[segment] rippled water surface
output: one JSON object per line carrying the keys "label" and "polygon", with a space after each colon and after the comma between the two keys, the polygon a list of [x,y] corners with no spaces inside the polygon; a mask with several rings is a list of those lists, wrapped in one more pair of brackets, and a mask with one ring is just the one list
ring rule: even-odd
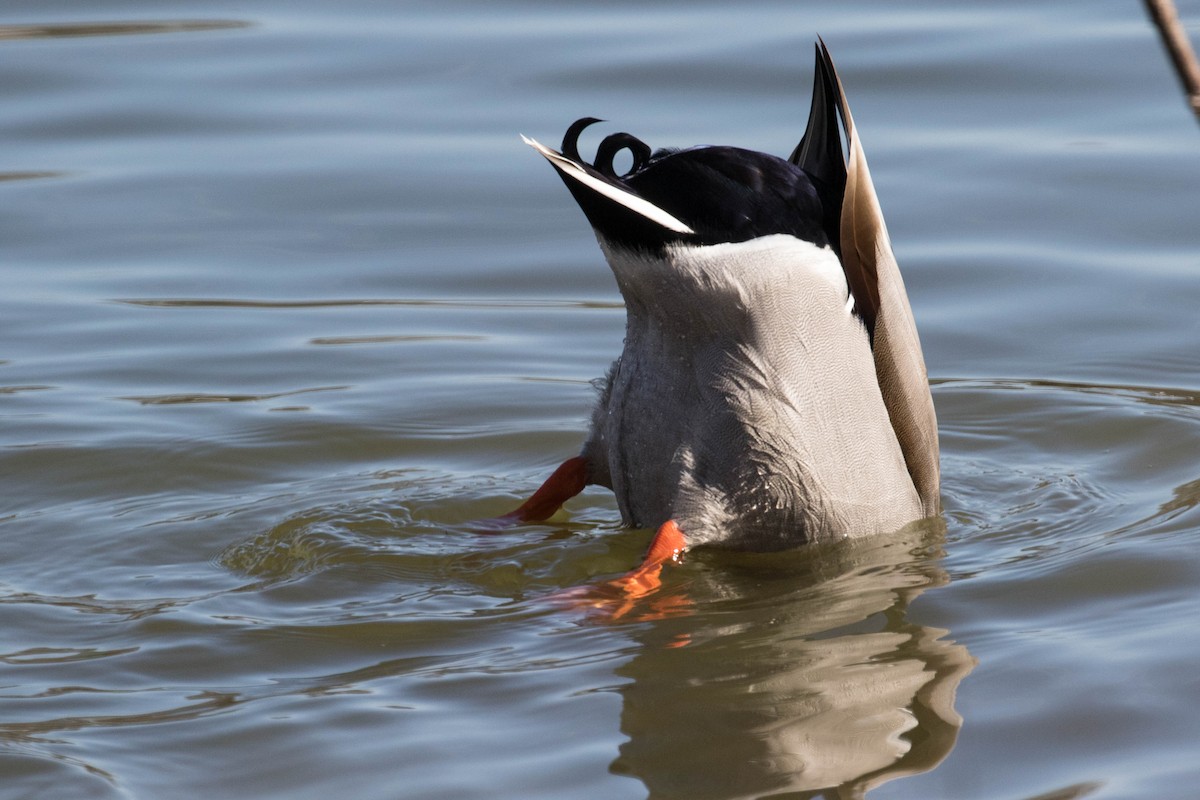
{"label": "rippled water surface", "polygon": [[[1139,2],[570,3],[182,2],[12,0],[0,8],[0,487],[0,796],[16,798],[873,798],[1187,798],[1200,781],[1200,258],[1200,131]],[[484,538],[468,522],[508,511],[582,442],[595,379],[620,349],[625,311],[588,227],[555,176],[517,134],[555,143],[571,119],[598,115],[658,146],[723,143],[788,154],[804,128],[815,33],[830,44],[851,98],[922,334],[942,430],[945,515],[892,536],[766,557],[699,552],[666,575],[663,591],[612,621],[553,602],[554,592],[624,572],[639,559],[650,532],[622,529],[611,494],[589,489],[551,522]],[[1200,1],[1177,5],[1199,39]]]}

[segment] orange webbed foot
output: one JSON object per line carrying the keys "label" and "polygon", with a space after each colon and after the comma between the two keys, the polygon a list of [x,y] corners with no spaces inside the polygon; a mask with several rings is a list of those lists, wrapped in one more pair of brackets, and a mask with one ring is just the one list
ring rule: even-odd
{"label": "orange webbed foot", "polygon": [[683,613],[691,606],[685,594],[655,598],[651,597],[662,587],[661,572],[666,563],[679,561],[687,547],[684,536],[675,520],[669,520],[657,529],[641,565],[620,577],[594,585],[574,587],[557,592],[548,599],[570,608],[586,610],[609,622],[628,617],[641,620],[662,618]]}

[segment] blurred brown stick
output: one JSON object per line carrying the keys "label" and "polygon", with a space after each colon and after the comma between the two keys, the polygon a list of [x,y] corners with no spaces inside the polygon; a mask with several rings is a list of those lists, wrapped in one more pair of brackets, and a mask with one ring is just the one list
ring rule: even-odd
{"label": "blurred brown stick", "polygon": [[1176,10],[1173,0],[1145,0],[1145,5],[1158,29],[1187,95],[1193,111],[1200,117],[1200,65]]}

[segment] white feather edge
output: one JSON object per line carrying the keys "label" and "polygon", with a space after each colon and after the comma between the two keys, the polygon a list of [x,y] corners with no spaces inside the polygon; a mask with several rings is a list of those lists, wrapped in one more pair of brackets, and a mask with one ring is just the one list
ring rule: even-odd
{"label": "white feather edge", "polygon": [[532,139],[521,134],[521,139],[536,150],[561,171],[594,191],[611,199],[632,211],[661,226],[678,233],[694,234],[691,228],[659,207],[633,194],[592,176],[572,160]]}

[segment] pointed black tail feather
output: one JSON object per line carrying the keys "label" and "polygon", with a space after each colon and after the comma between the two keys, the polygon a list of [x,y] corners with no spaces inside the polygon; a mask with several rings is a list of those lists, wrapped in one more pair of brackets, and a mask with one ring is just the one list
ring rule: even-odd
{"label": "pointed black tail feather", "polygon": [[838,121],[840,116],[839,97],[832,61],[823,42],[814,45],[816,53],[811,107],[806,131],[789,158],[790,162],[832,187],[845,187],[846,169],[842,145],[842,136]]}

